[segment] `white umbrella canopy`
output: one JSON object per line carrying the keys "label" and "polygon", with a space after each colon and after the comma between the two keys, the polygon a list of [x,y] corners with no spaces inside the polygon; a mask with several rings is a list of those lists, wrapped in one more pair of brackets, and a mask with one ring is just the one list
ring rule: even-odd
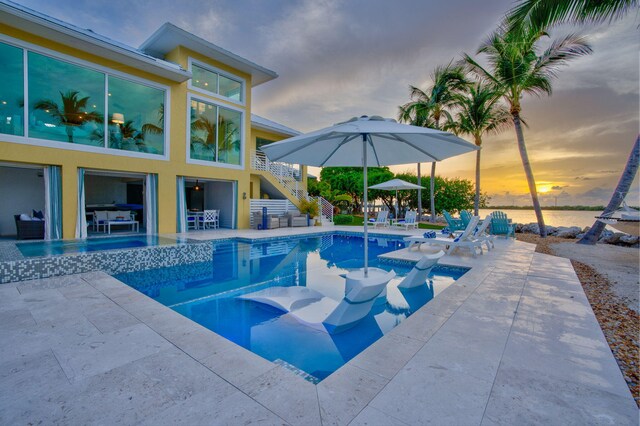
{"label": "white umbrella canopy", "polygon": [[369,186],[369,189],[387,190],[391,191],[395,190],[396,208],[396,216],[400,215],[399,214],[399,209],[398,190],[426,189],[426,188],[400,179],[394,179],[375,185]]}
{"label": "white umbrella canopy", "polygon": [[368,233],[366,225],[368,220],[367,203],[367,167],[374,167],[438,161],[480,149],[476,146],[448,132],[398,123],[392,119],[387,119],[377,116],[361,116],[336,125],[267,145],[261,148],[271,161],[277,161],[322,167],[336,166],[351,167],[363,166],[364,208],[364,276],[368,276]]}

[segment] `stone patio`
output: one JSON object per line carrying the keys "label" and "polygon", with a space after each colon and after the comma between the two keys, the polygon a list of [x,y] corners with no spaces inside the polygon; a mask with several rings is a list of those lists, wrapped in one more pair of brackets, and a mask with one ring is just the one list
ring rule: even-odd
{"label": "stone patio", "polygon": [[[258,357],[145,296],[104,273],[96,272],[0,285],[0,424],[247,424],[350,424],[355,425],[478,424],[638,424],[638,409],[615,362],[569,260],[535,253],[533,245],[514,241],[498,240],[496,249],[477,258],[464,255],[445,256],[441,263],[472,267],[468,273],[384,337],[316,386],[282,367]],[[189,238],[264,237],[328,229],[254,231],[213,231],[188,234]],[[389,256],[417,259],[421,254],[404,250]]]}

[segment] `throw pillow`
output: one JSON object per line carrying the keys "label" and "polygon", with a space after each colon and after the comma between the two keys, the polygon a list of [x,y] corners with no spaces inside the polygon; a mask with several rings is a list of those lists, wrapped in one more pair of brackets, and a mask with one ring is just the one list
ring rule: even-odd
{"label": "throw pillow", "polygon": [[31,221],[32,219],[28,214],[24,213],[23,212],[20,216],[20,220],[23,221]]}
{"label": "throw pillow", "polygon": [[42,211],[39,211],[33,210],[33,212],[32,216],[35,218],[39,219],[44,220],[44,216]]}

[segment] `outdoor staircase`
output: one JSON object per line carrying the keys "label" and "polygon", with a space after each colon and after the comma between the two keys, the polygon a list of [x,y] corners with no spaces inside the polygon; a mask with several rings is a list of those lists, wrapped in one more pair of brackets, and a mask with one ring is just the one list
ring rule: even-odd
{"label": "outdoor staircase", "polygon": [[317,201],[319,207],[320,217],[323,224],[333,224],[333,205],[322,197],[310,197],[305,188],[306,186],[300,183],[301,176],[299,170],[290,164],[270,161],[263,152],[255,150],[251,152],[251,159],[252,169],[263,172],[261,175],[268,179],[285,196],[292,202],[297,205],[301,200],[308,200],[313,199]]}

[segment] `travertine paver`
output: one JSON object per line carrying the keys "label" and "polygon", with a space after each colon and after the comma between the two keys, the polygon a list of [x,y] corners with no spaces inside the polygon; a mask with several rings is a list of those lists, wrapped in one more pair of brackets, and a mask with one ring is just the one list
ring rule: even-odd
{"label": "travertine paver", "polygon": [[[56,423],[67,424],[289,424],[413,425],[421,424],[637,424],[638,412],[569,261],[533,252],[533,245],[498,239],[496,249],[475,258],[466,255],[446,256],[442,263],[472,267],[468,273],[375,344],[316,386],[220,337],[101,272],[97,272],[0,286],[0,424]],[[190,238],[242,236],[253,238],[322,230],[286,230],[189,233]],[[389,256],[417,260],[422,253],[401,251]]]}

